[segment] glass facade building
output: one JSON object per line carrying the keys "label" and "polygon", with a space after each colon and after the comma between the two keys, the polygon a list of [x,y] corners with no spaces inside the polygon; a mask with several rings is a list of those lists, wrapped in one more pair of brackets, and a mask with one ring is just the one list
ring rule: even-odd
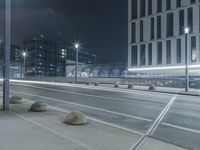
{"label": "glass facade building", "polygon": [[[10,77],[19,78],[20,78],[22,74],[22,70],[23,62],[22,53],[23,49],[19,46],[13,45],[11,45],[10,56]],[[3,72],[4,58],[3,59],[4,55],[4,43],[0,43],[0,74],[1,78],[3,76]]]}
{"label": "glass facade building", "polygon": [[[69,65],[75,65],[76,56],[76,52],[74,48],[67,48],[67,47],[48,40],[43,36],[43,35],[39,34],[37,35],[32,37],[24,40],[24,49],[27,53],[28,57],[26,63],[26,75],[31,76],[65,76],[66,72],[66,66]],[[79,63],[84,64],[95,64],[96,62],[96,55],[80,50],[79,53]]]}
{"label": "glass facade building", "polygon": [[43,35],[39,34],[38,35],[28,38],[24,40],[24,49],[27,53],[26,66],[26,75],[29,76],[41,76],[39,77],[46,76],[65,76],[65,67],[66,61],[65,63],[66,50],[62,47],[55,43],[48,41]]}

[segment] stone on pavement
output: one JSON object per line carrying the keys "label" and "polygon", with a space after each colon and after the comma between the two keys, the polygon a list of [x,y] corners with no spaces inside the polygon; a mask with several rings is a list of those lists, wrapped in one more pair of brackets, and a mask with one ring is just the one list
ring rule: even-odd
{"label": "stone on pavement", "polygon": [[100,83],[95,83],[94,86],[98,86],[99,84]]}
{"label": "stone on pavement", "polygon": [[83,125],[87,123],[87,119],[83,113],[76,111],[74,112],[70,112],[70,113],[66,115],[64,122],[68,124],[75,125]]}
{"label": "stone on pavement", "polygon": [[43,102],[36,102],[32,104],[30,108],[30,111],[37,112],[43,112],[48,110],[47,104]]}
{"label": "stone on pavement", "polygon": [[10,103],[13,104],[18,104],[22,103],[23,98],[17,96],[14,96],[10,97]]}
{"label": "stone on pavement", "polygon": [[129,89],[133,89],[134,85],[133,84],[129,84],[127,88]]}
{"label": "stone on pavement", "polygon": [[119,88],[120,87],[119,83],[115,83],[114,88]]}
{"label": "stone on pavement", "polygon": [[151,91],[155,90],[155,85],[151,84],[149,87],[150,92]]}

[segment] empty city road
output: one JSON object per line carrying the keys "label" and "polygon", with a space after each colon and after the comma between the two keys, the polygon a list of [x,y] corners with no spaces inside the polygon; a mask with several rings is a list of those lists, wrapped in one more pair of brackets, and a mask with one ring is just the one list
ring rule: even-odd
{"label": "empty city road", "polygon": [[103,124],[106,124],[115,128],[139,135],[140,138],[136,141],[133,141],[131,149],[139,149],[143,147],[145,142],[149,139],[158,140],[175,146],[181,149],[185,149],[200,150],[200,97],[181,95],[143,91],[139,91],[122,89],[118,89],[99,86],[97,87],[93,86],[64,84],[60,83],[56,84],[57,83],[35,83],[11,82],[11,95],[16,95],[32,101],[43,101],[49,105],[60,110],[75,111],[80,111],[87,115],[91,119],[96,120]]}

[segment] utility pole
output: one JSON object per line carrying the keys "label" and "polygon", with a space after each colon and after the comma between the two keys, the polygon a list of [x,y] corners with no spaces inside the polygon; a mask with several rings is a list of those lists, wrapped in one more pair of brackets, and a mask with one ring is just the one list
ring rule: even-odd
{"label": "utility pole", "polygon": [[189,82],[188,67],[188,55],[187,44],[188,38],[189,28],[185,28],[185,92],[188,92],[189,88]]}
{"label": "utility pole", "polygon": [[4,62],[4,72],[3,89],[3,110],[8,110],[9,108],[10,99],[9,98],[9,87],[10,89],[9,85],[10,73],[10,44],[11,46],[10,42],[10,38],[11,34],[10,35],[11,27],[11,0],[5,0],[5,45]]}

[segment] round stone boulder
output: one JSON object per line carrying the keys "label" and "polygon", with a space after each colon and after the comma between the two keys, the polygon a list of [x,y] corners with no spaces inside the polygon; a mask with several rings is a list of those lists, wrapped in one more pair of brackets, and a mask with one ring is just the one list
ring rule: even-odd
{"label": "round stone boulder", "polygon": [[99,83],[94,83],[94,86],[99,86]]}
{"label": "round stone boulder", "polygon": [[129,84],[127,88],[129,89],[133,89],[134,85],[133,84]]}
{"label": "round stone boulder", "polygon": [[92,83],[87,82],[86,85],[90,85]]}
{"label": "round stone boulder", "polygon": [[86,116],[82,113],[78,111],[74,111],[76,112],[70,112],[70,113],[66,115],[64,122],[64,123],[72,125],[82,125],[87,124],[87,120]]}
{"label": "round stone boulder", "polygon": [[120,87],[119,83],[115,83],[114,88],[119,88]]}
{"label": "round stone boulder", "polygon": [[48,110],[48,107],[46,103],[42,102],[36,102],[32,104],[30,108],[30,111],[37,112],[44,112]]}
{"label": "round stone boulder", "polygon": [[152,85],[149,86],[149,90],[152,91],[156,89],[155,87],[156,86],[152,84]]}
{"label": "round stone boulder", "polygon": [[11,97],[10,98],[10,104],[18,104],[22,103],[23,98],[17,96],[13,96]]}

